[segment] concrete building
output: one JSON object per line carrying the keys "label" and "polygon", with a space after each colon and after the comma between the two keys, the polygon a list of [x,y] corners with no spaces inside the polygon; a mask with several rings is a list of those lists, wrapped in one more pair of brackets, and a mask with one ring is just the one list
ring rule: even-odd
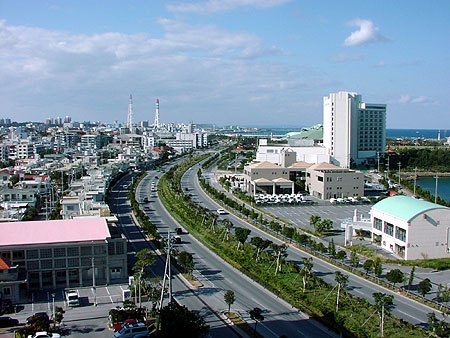
{"label": "concrete building", "polygon": [[306,169],[306,185],[310,194],[320,199],[322,199],[356,197],[364,195],[364,174],[361,172],[348,169],[324,162],[325,163],[316,164],[312,165]]}
{"label": "concrete building", "polygon": [[382,200],[374,205],[371,210],[372,236],[372,241],[380,246],[385,250],[392,253],[398,257],[407,260],[439,258],[450,258],[450,208],[426,201],[406,196],[393,196]]}
{"label": "concrete building", "polygon": [[334,158],[335,164],[348,169],[353,164],[359,164],[376,160],[378,155],[384,153],[385,149],[386,131],[386,104],[369,104],[362,101],[362,97],[356,93],[348,92],[337,92],[323,98],[323,146],[328,149],[328,154]]}
{"label": "concrete building", "polygon": [[108,225],[105,218],[93,217],[67,220],[58,220],[0,223],[0,257],[9,261],[11,266],[18,266],[20,274],[26,276],[28,289],[49,289],[71,287],[88,286],[92,285],[94,270],[96,284],[107,284],[124,281],[128,277],[127,266],[127,246],[126,240],[113,225]]}

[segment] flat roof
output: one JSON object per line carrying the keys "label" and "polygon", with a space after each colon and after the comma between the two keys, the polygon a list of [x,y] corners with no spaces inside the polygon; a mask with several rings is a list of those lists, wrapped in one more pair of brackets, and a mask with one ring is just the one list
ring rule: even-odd
{"label": "flat roof", "polygon": [[433,209],[448,209],[450,212],[450,208],[423,200],[418,199],[411,197],[398,195],[394,196],[385,198],[372,206],[372,210],[379,211],[396,217],[403,220],[408,221],[420,214]]}
{"label": "flat roof", "polygon": [[96,217],[90,218],[80,218],[65,220],[31,221],[25,222],[14,222],[0,223],[0,246],[11,246],[41,244],[62,243],[74,242],[95,241],[101,241],[111,237],[107,223],[105,218]]}

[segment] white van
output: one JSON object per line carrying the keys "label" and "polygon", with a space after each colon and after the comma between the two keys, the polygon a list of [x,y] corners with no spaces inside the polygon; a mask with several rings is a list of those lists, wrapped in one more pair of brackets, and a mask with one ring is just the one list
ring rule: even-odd
{"label": "white van", "polygon": [[71,290],[66,290],[66,297],[67,305],[70,307],[75,307],[80,305],[79,300],[79,295],[78,290],[74,289],[69,289]]}

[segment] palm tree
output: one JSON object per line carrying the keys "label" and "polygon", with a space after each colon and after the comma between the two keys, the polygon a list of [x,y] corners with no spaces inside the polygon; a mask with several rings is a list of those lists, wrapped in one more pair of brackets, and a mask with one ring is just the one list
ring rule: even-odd
{"label": "palm tree", "polygon": [[303,258],[303,266],[301,270],[300,269],[300,274],[302,278],[303,284],[303,292],[304,294],[306,290],[306,286],[308,278],[312,275],[313,261],[314,260],[310,257],[306,258],[307,257]]}
{"label": "palm tree", "polygon": [[375,292],[377,293],[373,293],[373,295],[375,302],[375,306],[379,314],[380,318],[380,323],[381,337],[384,337],[384,318],[386,313],[389,313],[389,306],[393,305],[393,296],[384,294],[385,293]]}
{"label": "palm tree", "polygon": [[337,283],[338,288],[337,292],[336,305],[336,313],[338,312],[339,306],[340,294],[341,288],[345,289],[348,284],[348,275],[345,275],[339,271],[336,271],[335,274],[335,279]]}
{"label": "palm tree", "polygon": [[224,296],[224,299],[226,303],[228,306],[228,312],[230,312],[231,305],[234,303],[235,299],[235,295],[234,291],[230,290],[227,290]]}
{"label": "palm tree", "polygon": [[271,246],[274,253],[276,257],[276,265],[275,274],[278,274],[276,273],[281,272],[282,266],[282,258],[287,256],[287,245],[283,244],[279,245],[272,243]]}

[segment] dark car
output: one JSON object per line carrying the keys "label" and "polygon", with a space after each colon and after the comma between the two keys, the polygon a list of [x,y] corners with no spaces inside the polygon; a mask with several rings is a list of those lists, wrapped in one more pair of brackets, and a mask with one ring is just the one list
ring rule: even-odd
{"label": "dark car", "polygon": [[177,235],[179,235],[183,234],[183,229],[179,227],[178,226],[175,230]]}
{"label": "dark car", "polygon": [[16,319],[9,317],[0,317],[0,327],[8,327],[17,326],[19,323],[20,322]]}

